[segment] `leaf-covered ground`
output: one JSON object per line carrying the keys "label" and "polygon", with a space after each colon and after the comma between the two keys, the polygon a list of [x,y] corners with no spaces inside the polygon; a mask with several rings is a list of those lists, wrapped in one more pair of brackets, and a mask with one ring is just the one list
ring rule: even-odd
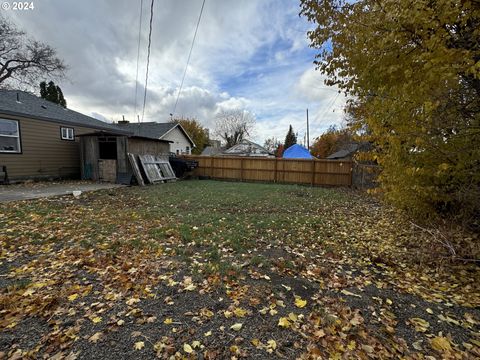
{"label": "leaf-covered ground", "polygon": [[[399,358],[406,359],[471,359],[480,357],[480,269],[478,265],[443,262],[431,251],[439,247],[435,239],[392,210],[366,195],[348,190],[265,184],[232,183],[208,181],[185,181],[141,188],[127,188],[84,194],[78,199],[69,196],[4,204],[0,208],[0,358],[110,359],[129,358],[193,358],[216,359],[230,358],[339,359]],[[473,235],[467,242],[479,240]]]}

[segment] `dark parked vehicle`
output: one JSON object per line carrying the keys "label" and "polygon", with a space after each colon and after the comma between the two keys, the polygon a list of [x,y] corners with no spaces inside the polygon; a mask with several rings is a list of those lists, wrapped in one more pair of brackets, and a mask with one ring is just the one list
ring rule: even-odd
{"label": "dark parked vehicle", "polygon": [[177,178],[181,178],[185,176],[186,173],[191,171],[198,167],[198,161],[186,159],[177,156],[173,154],[171,154],[169,158],[169,162]]}

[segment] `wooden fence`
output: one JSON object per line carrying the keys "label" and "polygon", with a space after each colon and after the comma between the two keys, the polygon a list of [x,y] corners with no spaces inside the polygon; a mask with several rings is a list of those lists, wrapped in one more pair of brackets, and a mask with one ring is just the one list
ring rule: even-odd
{"label": "wooden fence", "polygon": [[224,179],[244,181],[254,181],[282,183],[309,184],[313,186],[329,185],[330,186],[352,186],[352,161],[328,160],[281,159],[274,158],[248,157],[222,157],[200,156],[189,155],[184,157],[188,159],[199,161],[199,166],[194,170],[193,174],[197,176],[207,176],[216,179]]}

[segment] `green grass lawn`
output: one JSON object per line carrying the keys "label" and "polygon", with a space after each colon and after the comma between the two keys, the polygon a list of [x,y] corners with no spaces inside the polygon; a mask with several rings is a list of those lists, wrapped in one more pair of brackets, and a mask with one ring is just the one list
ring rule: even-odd
{"label": "green grass lawn", "polygon": [[[51,356],[77,358],[216,358],[407,358],[420,359],[427,355],[439,358],[480,356],[480,312],[479,267],[473,264],[450,261],[435,237],[412,224],[410,220],[365,194],[345,189],[329,189],[290,185],[240,183],[213,181],[180,181],[155,186],[126,188],[83,194],[78,200],[68,196],[0,205],[0,357],[36,357]],[[476,234],[461,234],[455,239],[460,245],[466,237]]]}

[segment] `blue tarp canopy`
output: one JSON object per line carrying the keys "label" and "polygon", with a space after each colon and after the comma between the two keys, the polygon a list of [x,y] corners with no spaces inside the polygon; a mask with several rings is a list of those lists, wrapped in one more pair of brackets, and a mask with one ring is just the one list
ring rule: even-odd
{"label": "blue tarp canopy", "polygon": [[294,144],[285,150],[283,154],[283,158],[292,159],[312,159],[314,158],[306,148],[300,145],[296,144]]}

